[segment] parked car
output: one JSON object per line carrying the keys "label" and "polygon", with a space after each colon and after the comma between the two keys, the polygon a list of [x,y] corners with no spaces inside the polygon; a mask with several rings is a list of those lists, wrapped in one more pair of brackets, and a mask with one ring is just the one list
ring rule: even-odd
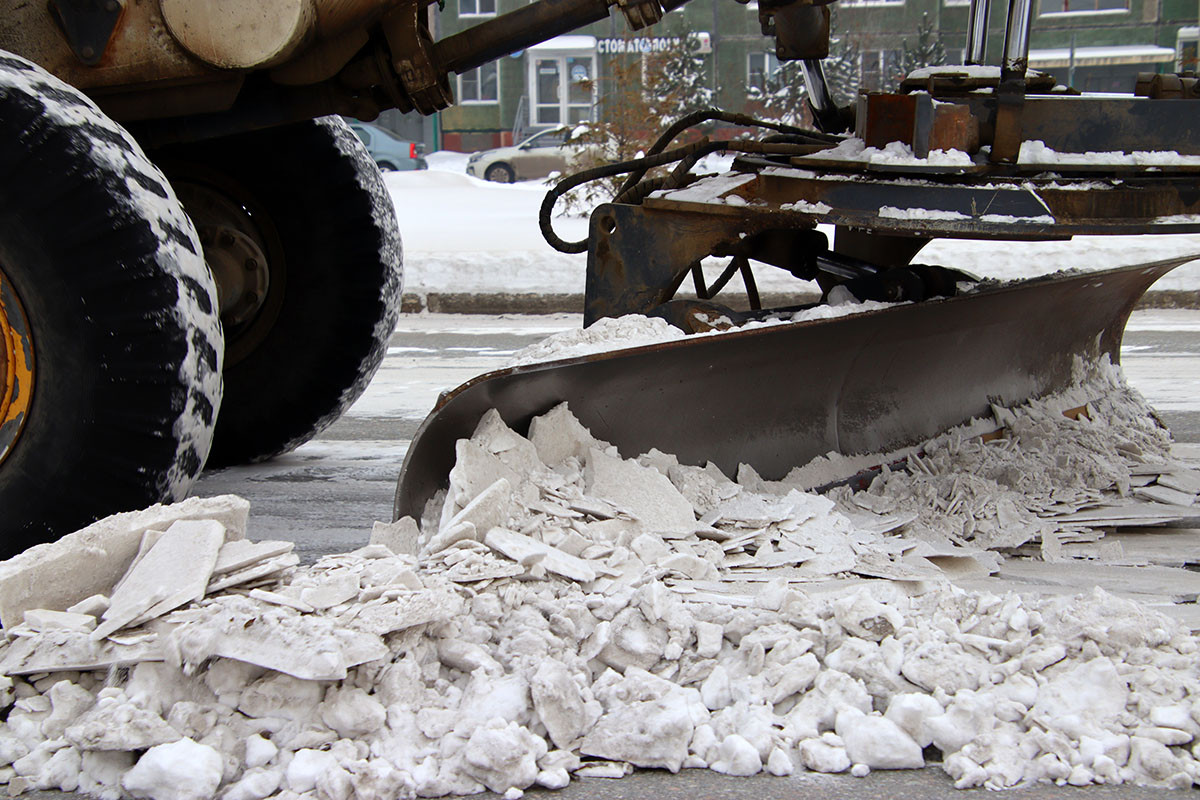
{"label": "parked car", "polygon": [[478,178],[504,183],[543,178],[554,172],[566,172],[571,170],[583,154],[597,145],[570,141],[571,128],[561,127],[540,132],[529,137],[515,145],[482,151],[472,154],[468,162],[467,173]]}
{"label": "parked car", "polygon": [[363,143],[381,170],[386,171],[427,169],[428,165],[423,157],[424,145],[402,139],[392,132],[377,125],[346,117],[347,123]]}

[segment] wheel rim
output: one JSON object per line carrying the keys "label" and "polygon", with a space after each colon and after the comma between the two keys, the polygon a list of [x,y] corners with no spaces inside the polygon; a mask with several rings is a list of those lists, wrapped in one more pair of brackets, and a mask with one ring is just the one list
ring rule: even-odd
{"label": "wheel rim", "polygon": [[0,265],[0,464],[4,461],[15,445],[28,415],[34,387],[34,349],[26,315],[14,288]]}
{"label": "wheel rim", "polygon": [[279,314],[286,282],[286,269],[278,237],[265,215],[256,212],[254,202],[240,186],[232,182],[210,178],[211,182],[197,180],[187,173],[173,180],[180,200],[196,226],[206,259],[217,285],[220,313],[226,341],[225,369],[242,361],[267,337]]}

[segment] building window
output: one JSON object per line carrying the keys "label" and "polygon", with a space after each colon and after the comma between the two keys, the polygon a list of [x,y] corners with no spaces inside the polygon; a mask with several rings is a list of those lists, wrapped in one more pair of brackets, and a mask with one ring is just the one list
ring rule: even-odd
{"label": "building window", "polygon": [[859,65],[860,90],[867,91],[875,91],[888,90],[901,76],[902,51],[893,49],[865,50],[860,52]]}
{"label": "building window", "polygon": [[1200,27],[1194,26],[1184,26],[1177,31],[1176,54],[1176,71],[1200,71]]}
{"label": "building window", "polygon": [[459,17],[492,16],[496,16],[496,0],[459,0]]}
{"label": "building window", "polygon": [[1068,13],[1126,12],[1129,8],[1129,0],[1041,0],[1039,14],[1046,15]]}
{"label": "building window", "polygon": [[498,103],[498,66],[496,62],[491,62],[473,70],[468,71],[459,76],[459,89],[458,93],[459,101],[463,103]]}
{"label": "building window", "polygon": [[769,81],[779,69],[779,63],[775,52],[748,52],[747,87],[765,90]]}

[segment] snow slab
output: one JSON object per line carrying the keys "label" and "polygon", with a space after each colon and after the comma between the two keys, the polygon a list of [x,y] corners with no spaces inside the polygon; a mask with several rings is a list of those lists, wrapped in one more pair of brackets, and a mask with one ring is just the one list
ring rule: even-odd
{"label": "snow slab", "polygon": [[38,545],[0,564],[0,625],[7,629],[21,622],[26,611],[32,609],[64,610],[89,596],[108,593],[126,571],[137,554],[146,531],[164,531],[174,522],[182,520],[212,520],[224,525],[226,540],[244,538],[250,504],[242,498],[226,495],[212,498],[191,498],[174,504],[153,506],[147,509],[110,516],[54,542]]}

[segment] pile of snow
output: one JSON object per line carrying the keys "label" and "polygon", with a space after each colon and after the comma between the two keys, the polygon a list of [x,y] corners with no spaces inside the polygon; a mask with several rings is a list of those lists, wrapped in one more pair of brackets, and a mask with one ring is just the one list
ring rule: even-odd
{"label": "pile of snow", "polygon": [[1017,162],[1023,164],[1056,165],[1073,165],[1176,166],[1200,166],[1200,156],[1182,155],[1176,151],[1091,152],[1077,153],[1055,151],[1040,140],[1022,141]]}
{"label": "pile of snow", "polygon": [[[932,754],[960,786],[1004,787],[1032,781],[1192,786],[1200,767],[1190,748],[1200,730],[1197,639],[1170,617],[1100,591],[1073,598],[1033,599],[964,591],[952,585],[942,567],[956,559],[994,570],[997,553],[1061,528],[1052,506],[1085,508],[1127,492],[1133,471],[1164,460],[1165,443],[1138,399],[1104,370],[1061,398],[995,414],[1007,434],[984,443],[958,430],[927,444],[910,461],[910,475],[885,471],[865,493],[806,494],[795,477],[773,484],[744,469],[735,482],[712,467],[689,467],[658,451],[628,461],[583,428],[564,405],[536,420],[524,438],[489,412],[470,440],[460,440],[448,490],[429,504],[424,520],[377,524],[369,546],[300,568],[284,543],[243,541],[244,509],[227,498],[124,515],[0,567],[0,614],[6,615],[0,680],[0,777],[12,795],[42,788],[169,800],[292,798],[310,792],[330,800],[368,800],[495,791],[516,799],[528,786],[563,787],[575,776],[623,776],[635,768],[705,768],[731,775],[920,768]],[[115,576],[118,561],[132,562],[102,597],[85,584],[71,597],[71,575],[90,576],[89,559]],[[17,586],[55,600],[64,611],[34,607]],[[1089,397],[1091,409],[1072,420],[1062,410]],[[215,503],[209,521],[197,503]]]}
{"label": "pile of snow", "polygon": [[912,147],[902,142],[890,142],[882,148],[868,147],[863,139],[851,137],[844,140],[835,147],[821,151],[810,156],[804,156],[797,159],[797,163],[802,163],[806,159],[817,161],[842,161],[899,166],[960,167],[974,167],[974,161],[968,153],[954,149],[947,150],[937,149],[933,150],[925,157],[915,157]]}

